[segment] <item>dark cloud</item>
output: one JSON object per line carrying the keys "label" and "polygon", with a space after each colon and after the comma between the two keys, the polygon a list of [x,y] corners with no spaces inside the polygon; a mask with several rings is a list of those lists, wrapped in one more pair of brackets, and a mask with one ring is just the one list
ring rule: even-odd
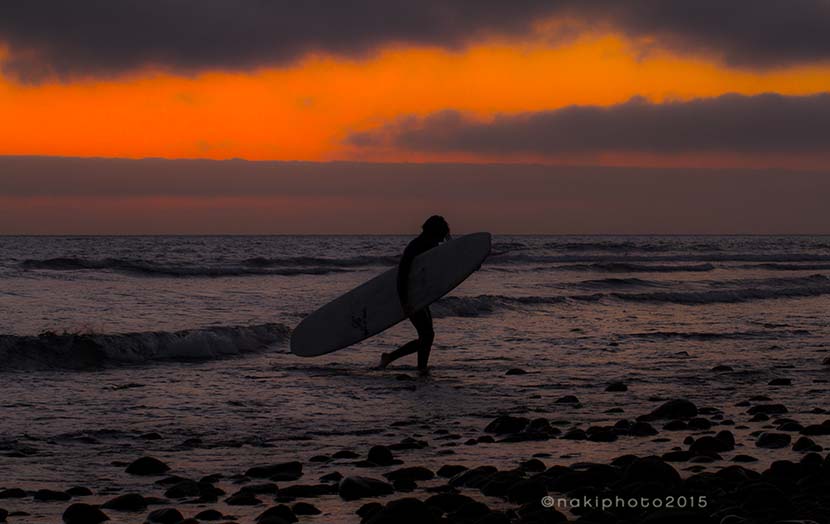
{"label": "dark cloud", "polygon": [[143,160],[0,156],[0,234],[19,233],[390,233],[416,231],[426,216],[437,213],[447,216],[455,231],[491,230],[495,232],[540,233],[827,233],[830,222],[830,171],[723,169],[661,169],[524,165],[267,162],[147,159]]}
{"label": "dark cloud", "polygon": [[0,4],[0,41],[10,52],[3,72],[25,81],[36,81],[44,78],[123,73],[147,65],[186,71],[209,69],[242,69],[285,64],[314,51],[362,57],[385,44],[401,43],[455,48],[487,36],[522,36],[532,31],[536,21],[550,17],[566,19],[582,30],[611,26],[635,38],[656,38],[659,45],[686,52],[714,52],[732,64],[754,66],[782,65],[830,58],[830,3],[826,0],[694,0],[628,0],[422,0],[415,2],[380,0],[325,1],[261,0],[3,0]]}
{"label": "dark cloud", "polygon": [[808,96],[785,96],[774,94],[747,96],[733,94],[681,102],[651,103],[641,98],[634,98],[624,103],[607,107],[595,106],[571,106],[556,110],[496,116],[493,120],[483,121],[473,119],[454,111],[443,111],[423,118],[403,117],[376,130],[351,135],[346,141],[358,147],[386,147],[425,152],[462,152],[482,154],[530,153],[544,155],[603,152],[664,153],[727,152],[736,153],[830,153],[830,92]]}

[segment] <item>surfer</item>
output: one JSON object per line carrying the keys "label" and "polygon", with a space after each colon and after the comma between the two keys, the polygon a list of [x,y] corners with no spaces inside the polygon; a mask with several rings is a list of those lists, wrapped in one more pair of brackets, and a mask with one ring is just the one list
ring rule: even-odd
{"label": "surfer", "polygon": [[431,313],[428,306],[415,311],[409,303],[408,290],[408,280],[412,264],[415,257],[437,246],[443,241],[451,239],[449,225],[443,217],[438,215],[433,215],[424,222],[421,234],[410,242],[404,251],[398,266],[397,281],[397,292],[404,312],[417,331],[418,337],[390,353],[382,353],[380,367],[384,368],[397,359],[418,352],[418,371],[423,375],[428,374],[428,361],[434,338],[434,333]]}

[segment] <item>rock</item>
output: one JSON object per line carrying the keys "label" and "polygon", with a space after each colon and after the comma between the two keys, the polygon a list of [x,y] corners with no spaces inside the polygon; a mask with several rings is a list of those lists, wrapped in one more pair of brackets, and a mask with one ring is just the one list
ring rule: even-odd
{"label": "rock", "polygon": [[524,471],[531,472],[541,472],[547,469],[546,465],[539,459],[534,458],[526,461],[522,461],[519,465],[520,469]]}
{"label": "rock", "polygon": [[256,522],[266,524],[268,520],[279,519],[286,523],[293,523],[298,521],[298,520],[293,510],[286,505],[280,504],[281,505],[274,506],[266,510],[255,518]]}
{"label": "rock", "polygon": [[764,432],[760,434],[756,442],[756,446],[761,448],[776,449],[786,447],[790,445],[791,439],[790,435],[781,433]]}
{"label": "rock", "polygon": [[698,416],[698,410],[695,404],[688,400],[684,399],[674,399],[666,402],[647,415],[639,417],[638,420],[643,420],[647,421],[665,419],[688,419]]}
{"label": "rock", "polygon": [[611,382],[605,389],[606,392],[626,392],[628,389],[627,385],[622,382]]}
{"label": "rock", "polygon": [[278,491],[278,486],[274,483],[269,482],[269,483],[252,484],[244,486],[239,491],[250,493],[255,495],[260,494],[276,494]]}
{"label": "rock", "polygon": [[733,367],[728,365],[719,365],[714,367],[710,370],[713,372],[719,373],[724,372],[730,372],[734,371]]}
{"label": "rock", "polygon": [[208,509],[196,514],[194,517],[200,521],[212,521],[221,520],[225,518],[221,512],[212,509]]}
{"label": "rock", "polygon": [[35,492],[33,496],[34,500],[39,501],[67,501],[71,499],[71,496],[66,492],[47,489],[40,489]]}
{"label": "rock", "polygon": [[734,450],[734,442],[729,442],[728,440],[710,436],[702,436],[693,442],[688,450],[694,455],[713,456],[724,452]]}
{"label": "rock", "polygon": [[369,449],[367,459],[368,461],[379,466],[388,466],[401,462],[396,460],[388,447],[380,445],[376,445]]}
{"label": "rock", "polygon": [[371,502],[363,505],[354,512],[364,521],[368,520],[372,516],[383,508],[383,505],[377,502]]}
{"label": "rock", "polygon": [[293,513],[296,515],[317,515],[322,513],[320,509],[313,505],[308,503],[302,502],[297,502],[292,507]]}
{"label": "rock", "polygon": [[101,506],[105,509],[110,509],[118,511],[144,511],[147,507],[147,503],[144,497],[137,493],[128,493],[114,498],[106,502]]}
{"label": "rock", "polygon": [[355,476],[347,476],[340,481],[338,489],[340,497],[346,500],[354,500],[362,498],[381,496],[391,494],[394,490],[392,485],[382,480],[367,477]]}
{"label": "rock", "polygon": [[645,457],[634,461],[627,466],[623,475],[623,481],[627,483],[640,482],[654,482],[669,487],[680,486],[681,480],[679,473],[672,467],[657,457]]}
{"label": "rock", "polygon": [[561,438],[569,440],[587,440],[587,434],[584,430],[580,429],[574,429],[565,433]]}
{"label": "rock", "polygon": [[76,486],[66,490],[66,493],[73,497],[79,497],[90,496],[94,493],[88,488],[80,486]]}
{"label": "rock", "polygon": [[488,433],[500,434],[517,433],[523,430],[530,422],[528,418],[522,417],[515,417],[507,415],[498,416],[485,427],[484,431]]}
{"label": "rock", "polygon": [[576,396],[572,395],[567,395],[557,399],[555,402],[557,404],[580,404],[579,400]]}
{"label": "rock", "polygon": [[642,421],[638,421],[631,425],[628,431],[629,435],[641,437],[646,436],[650,436],[657,435],[658,431],[650,424],[647,422]]}
{"label": "rock", "polygon": [[446,513],[452,513],[456,511],[465,504],[475,501],[471,497],[456,493],[439,493],[428,498],[425,502],[428,506],[436,508],[440,511]]}
{"label": "rock", "polygon": [[155,432],[148,432],[150,433],[146,433],[139,435],[139,438],[143,440],[160,440],[163,438],[162,437],[159,433]]}
{"label": "rock", "polygon": [[183,520],[183,516],[176,508],[163,508],[161,509],[155,510],[149,513],[147,517],[147,522],[151,523],[166,524],[177,524]]}
{"label": "rock", "polygon": [[830,421],[825,420],[822,424],[812,424],[805,427],[799,432],[803,435],[810,436],[823,436],[830,435]]}
{"label": "rock", "polygon": [[88,504],[80,503],[76,503],[69,506],[64,512],[62,516],[63,522],[67,524],[98,524],[109,520],[108,516],[96,507]]}
{"label": "rock", "polygon": [[499,471],[493,466],[479,466],[475,468],[467,470],[450,479],[450,485],[458,487],[464,487],[479,488],[491,477]]}
{"label": "rock", "polygon": [[433,479],[435,475],[432,471],[424,467],[417,466],[413,467],[403,468],[384,474],[384,477],[391,481],[405,480],[416,481],[424,481]]}
{"label": "rock", "polygon": [[2,508],[0,508],[0,522],[6,522],[7,516],[8,518],[8,511]]}
{"label": "rock", "polygon": [[333,485],[329,484],[318,484],[314,485],[294,485],[282,488],[279,492],[280,497],[299,498],[309,498],[321,496],[334,493],[337,491]]}
{"label": "rock", "polygon": [[391,501],[385,506],[376,512],[367,520],[367,524],[437,524],[441,521],[431,510],[427,504],[415,498],[405,498]]}
{"label": "rock", "polygon": [[792,380],[788,378],[776,378],[776,379],[769,380],[768,385],[773,386],[788,386],[792,385]]}
{"label": "rock", "polygon": [[735,456],[734,456],[732,460],[734,462],[740,463],[744,463],[757,462],[758,460],[757,458],[747,455],[743,454],[739,454]]}
{"label": "rock", "polygon": [[337,459],[354,459],[359,457],[358,454],[350,450],[340,450],[342,451],[335,452],[332,456],[332,458]]}
{"label": "rock", "polygon": [[126,469],[126,472],[130,474],[152,476],[161,475],[170,470],[170,467],[163,462],[155,458],[146,456],[133,461]]}
{"label": "rock", "polygon": [[462,472],[468,469],[466,466],[460,465],[444,465],[438,469],[437,474],[439,477],[446,478],[450,478],[457,475]]}
{"label": "rock", "polygon": [[797,452],[813,452],[822,451],[823,448],[815,443],[812,439],[802,436],[794,443],[792,449]]}
{"label": "rock", "polygon": [[192,480],[184,480],[175,484],[165,491],[164,496],[168,498],[175,498],[198,497],[201,491],[199,483]]}
{"label": "rock", "polygon": [[240,491],[233,494],[225,500],[225,503],[231,506],[247,506],[258,505],[262,503],[254,494],[248,492]]}
{"label": "rock", "polygon": [[524,375],[528,372],[524,370],[519,368],[510,368],[505,374],[506,376],[517,375]]}
{"label": "rock", "polygon": [[320,481],[325,482],[339,482],[344,476],[340,473],[336,471],[331,473],[324,475],[320,477]]}
{"label": "rock", "polygon": [[687,423],[681,420],[673,420],[663,425],[663,430],[670,431],[683,431],[689,429]]}
{"label": "rock", "polygon": [[269,478],[276,481],[291,481],[299,479],[302,475],[302,464],[297,461],[287,462],[253,467],[247,470],[245,476],[256,478]]}
{"label": "rock", "polygon": [[762,414],[766,415],[787,413],[788,409],[782,404],[760,404],[751,407],[747,412],[748,414],[753,415]]}
{"label": "rock", "polygon": [[450,515],[450,522],[455,522],[476,521],[490,513],[489,507],[484,503],[477,501],[473,501],[463,505]]}
{"label": "rock", "polygon": [[315,456],[310,457],[309,462],[318,462],[323,463],[328,462],[332,460],[332,457],[330,457],[326,455],[315,455]]}
{"label": "rock", "polygon": [[24,498],[28,496],[25,491],[19,488],[8,488],[10,489],[0,490],[0,499],[5,499]]}
{"label": "rock", "polygon": [[688,421],[688,428],[695,430],[707,430],[712,427],[712,423],[708,420],[704,418],[696,417]]}

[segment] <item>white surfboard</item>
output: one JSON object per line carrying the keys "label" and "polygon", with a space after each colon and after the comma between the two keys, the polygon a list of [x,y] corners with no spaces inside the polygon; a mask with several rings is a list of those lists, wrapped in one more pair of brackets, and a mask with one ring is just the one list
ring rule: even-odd
{"label": "white surfboard", "polygon": [[[406,319],[397,292],[397,267],[387,271],[323,306],[305,318],[293,331],[290,346],[293,353],[307,357],[323,355],[349,346],[379,333]],[[425,307],[447,294],[478,269],[490,251],[491,237],[490,233],[474,233],[444,243],[416,257],[413,262],[409,282],[409,300],[415,310]]]}

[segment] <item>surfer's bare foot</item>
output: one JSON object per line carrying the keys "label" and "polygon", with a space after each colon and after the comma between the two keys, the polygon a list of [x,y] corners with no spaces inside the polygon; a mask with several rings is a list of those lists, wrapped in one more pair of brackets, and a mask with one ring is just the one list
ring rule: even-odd
{"label": "surfer's bare foot", "polygon": [[385,369],[392,361],[391,357],[389,353],[382,353],[381,355],[379,367],[381,369]]}
{"label": "surfer's bare foot", "polygon": [[430,368],[428,367],[424,368],[419,368],[418,371],[419,376],[424,377],[428,377],[430,374]]}

